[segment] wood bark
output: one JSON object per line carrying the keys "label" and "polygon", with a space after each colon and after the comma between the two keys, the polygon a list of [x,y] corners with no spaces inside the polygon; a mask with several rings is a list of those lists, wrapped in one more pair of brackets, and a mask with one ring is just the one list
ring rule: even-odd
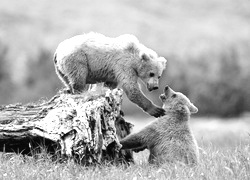
{"label": "wood bark", "polygon": [[105,161],[118,161],[133,162],[132,151],[120,151],[121,146],[118,140],[124,137],[130,133],[132,125],[124,120],[121,113],[122,94],[122,90],[118,89],[111,90],[107,89],[103,89],[98,91],[91,91],[78,95],[59,93],[50,100],[26,105],[19,104],[0,106],[0,151],[5,152],[16,152],[24,154],[31,154],[38,149],[45,148],[49,153],[58,154],[63,157],[73,158],[83,164],[92,164],[101,163]]}

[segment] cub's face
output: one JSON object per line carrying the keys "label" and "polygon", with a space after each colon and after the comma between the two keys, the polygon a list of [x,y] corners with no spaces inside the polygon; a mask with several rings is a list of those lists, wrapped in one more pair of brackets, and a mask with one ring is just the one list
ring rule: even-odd
{"label": "cub's face", "polygon": [[189,112],[192,114],[196,113],[198,112],[198,108],[192,104],[188,98],[183,94],[182,93],[173,91],[169,86],[166,86],[164,90],[164,93],[160,95],[160,99],[162,100],[163,104],[163,109],[168,110],[175,110],[181,112]]}
{"label": "cub's face", "polygon": [[150,91],[155,90],[159,88],[159,80],[162,74],[164,69],[165,69],[167,60],[165,58],[161,57],[157,57],[157,55],[151,54],[147,54],[143,53],[141,56],[141,67],[138,71],[138,74],[141,79],[145,84],[146,85],[148,90]]}

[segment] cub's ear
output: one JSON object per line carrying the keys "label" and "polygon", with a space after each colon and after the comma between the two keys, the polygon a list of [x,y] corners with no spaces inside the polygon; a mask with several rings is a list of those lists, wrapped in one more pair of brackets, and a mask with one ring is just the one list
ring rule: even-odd
{"label": "cub's ear", "polygon": [[177,93],[171,89],[167,84],[164,89],[163,93],[165,93],[166,97],[170,96],[171,95]]}
{"label": "cub's ear", "polygon": [[194,114],[198,112],[198,108],[191,103],[188,107],[192,115],[193,114]]}
{"label": "cub's ear", "polygon": [[166,98],[165,94],[161,94],[159,97],[163,103],[164,101],[165,103]]}
{"label": "cub's ear", "polygon": [[164,89],[165,95],[166,93],[167,92],[171,89],[170,88],[167,84]]}
{"label": "cub's ear", "polygon": [[163,57],[159,57],[158,60],[161,64],[163,68],[164,67],[165,69],[167,62],[167,60]]}

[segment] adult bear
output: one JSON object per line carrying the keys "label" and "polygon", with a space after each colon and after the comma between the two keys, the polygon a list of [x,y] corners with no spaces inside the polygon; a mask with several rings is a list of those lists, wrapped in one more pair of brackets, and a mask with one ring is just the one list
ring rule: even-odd
{"label": "adult bear", "polygon": [[86,90],[86,84],[93,84],[103,82],[110,88],[116,88],[118,85],[122,87],[130,101],[136,104],[149,114],[155,117],[163,116],[166,112],[162,108],[157,106],[144,96],[137,82],[139,77],[146,85],[148,90],[151,91],[159,88],[159,80],[166,65],[167,60],[163,57],[159,57],[154,51],[141,44],[135,36],[127,34],[114,38],[107,37],[101,34],[92,32],[90,33],[76,36],[61,42],[56,50],[54,57],[55,70],[58,76],[68,89],[69,92],[75,94]]}

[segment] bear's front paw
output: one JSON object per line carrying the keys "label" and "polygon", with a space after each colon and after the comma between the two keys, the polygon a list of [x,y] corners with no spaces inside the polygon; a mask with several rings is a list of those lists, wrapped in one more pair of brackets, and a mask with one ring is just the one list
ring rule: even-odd
{"label": "bear's front paw", "polygon": [[147,111],[150,115],[156,117],[157,118],[165,115],[165,110],[159,107],[155,106],[152,107],[152,108]]}
{"label": "bear's front paw", "polygon": [[143,151],[148,147],[143,147],[145,146],[133,149],[132,150],[137,153],[141,151]]}

